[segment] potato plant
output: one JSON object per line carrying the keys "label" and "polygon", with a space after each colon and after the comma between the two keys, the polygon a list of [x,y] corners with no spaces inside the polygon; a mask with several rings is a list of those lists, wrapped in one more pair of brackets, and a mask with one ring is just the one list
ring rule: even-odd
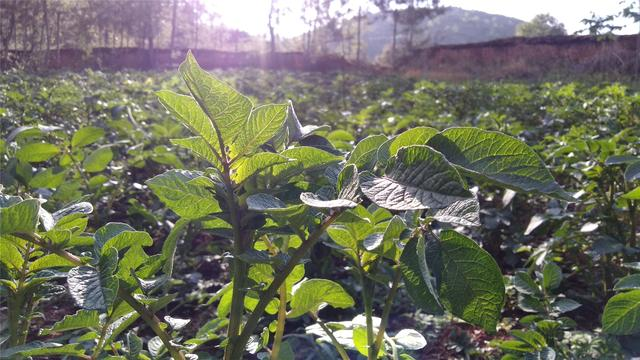
{"label": "potato plant", "polygon": [[[521,141],[499,133],[472,128],[453,128],[441,131],[426,127],[414,128],[392,139],[378,134],[364,139],[345,157],[318,134],[318,126],[301,126],[290,103],[255,106],[249,99],[201,69],[190,53],[179,69],[191,95],[160,91],[158,97],[167,110],[192,131],[194,136],[171,141],[208,162],[208,168],[200,170],[170,170],[149,180],[147,184],[163,203],[183,219],[209,222],[209,227],[232,240],[232,283],[219,300],[218,315],[228,316],[226,338],[223,342],[227,359],[243,358],[245,350],[255,352],[269,343],[270,332],[275,333],[270,356],[277,358],[286,319],[308,314],[322,327],[320,332],[335,345],[342,357],[346,358],[346,348],[354,348],[372,359],[385,352],[396,356],[405,346],[410,349],[423,342],[388,336],[386,330],[390,309],[401,281],[418,307],[432,313],[449,312],[463,320],[494,332],[504,301],[504,287],[500,271],[494,260],[472,240],[455,230],[432,228],[433,221],[464,226],[478,226],[479,206],[465,179],[469,177],[526,192],[536,193],[570,201],[571,197],[556,183],[538,156]],[[364,323],[352,326],[351,342],[340,339],[318,317],[319,306],[354,307],[354,299],[337,283],[321,279],[304,279],[304,260],[316,243],[323,241],[343,253],[351,263],[361,285]],[[379,322],[374,323],[372,297],[376,286],[388,287],[389,296]],[[277,316],[274,325],[260,330],[264,314]]]}

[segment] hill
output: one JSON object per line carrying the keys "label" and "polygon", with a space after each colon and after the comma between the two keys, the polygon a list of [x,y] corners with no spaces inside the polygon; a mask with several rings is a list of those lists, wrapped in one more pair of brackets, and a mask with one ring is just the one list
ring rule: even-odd
{"label": "hill", "polygon": [[[467,10],[455,7],[449,7],[446,12],[432,20],[425,21],[421,24],[422,36],[417,42],[423,41],[425,45],[440,45],[474,43],[515,36],[516,27],[524,21],[515,18],[471,10]],[[384,48],[392,43],[393,22],[390,16],[385,17],[378,13],[367,15],[367,22],[362,37],[366,48],[367,60],[373,61],[383,52]],[[398,42],[402,41],[399,37]]]}

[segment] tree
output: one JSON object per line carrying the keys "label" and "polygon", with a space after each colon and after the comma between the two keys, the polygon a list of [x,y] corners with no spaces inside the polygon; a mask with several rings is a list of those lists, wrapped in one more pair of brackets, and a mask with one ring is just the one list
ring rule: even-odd
{"label": "tree", "polygon": [[278,0],[271,0],[270,5],[270,10],[268,16],[268,23],[267,23],[269,31],[270,45],[270,52],[275,54],[276,50],[276,39],[275,28],[279,23],[281,13],[285,10],[279,7]]}
{"label": "tree", "polygon": [[302,14],[301,18],[308,28],[303,43],[304,52],[311,53],[317,48],[322,48],[326,47],[326,42],[318,40],[323,34],[328,36],[323,36],[326,38],[330,38],[336,34],[336,22],[330,11],[333,0],[304,0],[303,5]]}
{"label": "tree", "polygon": [[557,19],[549,14],[537,14],[531,21],[520,24],[516,30],[516,36],[530,37],[551,36],[557,36],[566,35],[567,33],[565,29],[564,24],[560,23]]}
{"label": "tree", "polygon": [[177,23],[177,14],[178,0],[173,0],[172,3],[172,9],[171,26],[170,49],[174,50],[175,46],[175,42],[177,26],[176,21]]}
{"label": "tree", "polygon": [[391,49],[391,63],[393,67],[398,56],[397,40],[398,34],[398,25],[402,24],[402,34],[405,40],[405,47],[402,52],[408,52],[414,49],[417,35],[420,31],[420,25],[424,20],[433,18],[441,14],[445,9],[441,7],[439,0],[374,0],[374,3],[383,14],[392,16],[393,24],[393,37]]}

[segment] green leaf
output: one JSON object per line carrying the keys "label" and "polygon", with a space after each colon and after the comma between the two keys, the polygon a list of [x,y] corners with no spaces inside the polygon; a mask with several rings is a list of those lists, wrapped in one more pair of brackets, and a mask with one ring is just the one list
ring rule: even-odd
{"label": "green leaf", "polygon": [[367,328],[360,326],[353,328],[352,333],[352,337],[354,345],[357,351],[363,356],[368,357],[368,347]]}
{"label": "green leaf", "polygon": [[71,142],[72,148],[77,148],[89,145],[95,142],[103,137],[105,133],[104,129],[97,127],[91,126],[87,126],[82,128],[75,132],[72,138]]}
{"label": "green leaf", "polygon": [[40,208],[40,202],[36,199],[27,199],[8,207],[0,208],[0,233],[7,234],[18,232],[30,233],[35,231],[38,221],[38,215]]}
{"label": "green leaf", "polygon": [[632,290],[632,291],[621,293],[614,296],[608,301],[605,307],[602,319],[602,327],[604,332],[613,335],[630,335],[640,333],[640,290]]}
{"label": "green leaf", "polygon": [[556,358],[556,353],[554,349],[549,347],[546,347],[542,349],[541,350],[534,353],[528,353],[524,355],[524,359],[527,360],[555,360]]}
{"label": "green leaf", "polygon": [[123,257],[119,260],[118,269],[116,274],[120,280],[124,281],[133,286],[137,285],[136,284],[133,275],[143,264],[150,262],[149,257],[140,245],[132,245],[125,253]]}
{"label": "green leaf", "polygon": [[406,350],[418,350],[424,348],[427,344],[427,342],[423,335],[415,330],[411,329],[403,329],[398,332],[393,338],[396,343],[401,346]]}
{"label": "green leaf", "polygon": [[457,201],[442,209],[437,210],[433,216],[435,220],[459,226],[473,226],[475,227],[480,226],[480,206],[476,196],[472,196],[471,198]]}
{"label": "green leaf", "polygon": [[640,161],[637,161],[630,164],[629,164],[625,170],[624,175],[626,181],[629,182],[640,179]]}
{"label": "green leaf", "polygon": [[55,212],[52,215],[57,227],[67,224],[76,220],[82,217],[93,212],[93,207],[91,203],[85,202],[81,202],[72,204]]}
{"label": "green leaf", "polygon": [[403,132],[394,138],[390,144],[389,151],[389,156],[396,156],[399,149],[402,147],[414,145],[423,145],[427,144],[428,140],[432,137],[438,133],[438,130],[428,127],[416,127]]}
{"label": "green leaf", "polygon": [[630,200],[640,200],[640,186],[622,195],[622,198]]}
{"label": "green leaf", "polygon": [[63,319],[55,323],[50,328],[42,329],[39,335],[44,336],[57,332],[61,332],[80,329],[89,329],[100,325],[99,312],[95,310],[78,310],[74,315],[65,315]]}
{"label": "green leaf", "polygon": [[285,150],[280,153],[284,157],[295,160],[290,162],[273,166],[271,172],[272,176],[277,179],[285,179],[291,176],[297,175],[303,171],[309,171],[324,168],[331,164],[340,162],[342,158],[338,156],[317,148],[305,146],[299,146]]}
{"label": "green leaf", "polygon": [[169,316],[165,316],[164,319],[170,327],[174,330],[179,330],[185,327],[191,320],[189,319],[184,319],[176,318]]}
{"label": "green leaf", "polygon": [[128,247],[137,245],[140,246],[149,246],[153,245],[153,240],[147,232],[141,231],[137,231],[127,224],[111,222],[103,226],[97,230],[94,235],[95,245],[96,249],[100,250],[100,254],[104,254],[110,248],[114,248],[119,251]]}
{"label": "green leaf", "polygon": [[513,284],[518,292],[528,295],[537,296],[543,295],[539,287],[534,281],[529,274],[523,271],[520,271],[515,273],[513,277]]}
{"label": "green leaf", "polygon": [[84,159],[83,163],[83,167],[85,171],[90,172],[99,172],[105,169],[113,158],[113,153],[110,147],[106,146],[105,147],[101,147],[92,152]]}
{"label": "green leaf", "polygon": [[290,304],[291,308],[286,317],[293,318],[306,314],[308,312],[317,313],[321,305],[325,303],[336,308],[349,308],[355,305],[353,298],[337,283],[324,279],[312,279],[301,282],[294,290]]}
{"label": "green leaf", "polygon": [[14,359],[22,357],[30,357],[61,356],[66,356],[79,357],[85,355],[84,347],[80,344],[70,344],[64,345],[59,343],[49,342],[35,341],[26,344],[1,350],[0,353],[0,359]]}
{"label": "green leaf", "polygon": [[207,215],[213,213],[221,211],[219,204],[214,197],[212,192],[201,186],[197,186],[189,183],[189,181],[203,175],[199,172],[194,172],[179,170],[171,170],[156,176],[146,181],[146,182],[155,195],[168,207],[180,216],[190,219],[196,219]]}
{"label": "green leaf", "polygon": [[15,245],[4,238],[0,237],[0,263],[4,264],[8,269],[12,270],[16,270],[21,269],[24,262],[24,258]]}
{"label": "green leaf", "polygon": [[69,290],[77,305],[87,310],[95,310],[106,311],[112,304],[116,297],[118,286],[118,279],[113,275],[116,269],[118,260],[118,255],[117,250],[113,248],[109,248],[100,258],[98,268],[87,266],[81,266],[71,269],[68,273],[67,281]]}
{"label": "green leaf", "polygon": [[538,155],[522,141],[501,133],[474,128],[450,128],[432,137],[427,144],[441,152],[452,163],[460,167],[469,175],[483,180],[487,180],[518,191],[540,193],[569,201],[575,200],[557,184],[549,171]]}
{"label": "green leaf", "polygon": [[163,271],[165,275],[170,276],[172,275],[173,271],[175,253],[177,246],[178,241],[186,229],[190,222],[186,219],[179,219],[171,230],[169,234],[163,243],[161,252],[163,264]]}
{"label": "green leaf", "polygon": [[59,153],[60,153],[60,149],[56,146],[52,144],[44,143],[29,143],[20,148],[16,153],[16,156],[20,161],[32,163],[37,162],[43,162],[48,160]]}
{"label": "green leaf", "polygon": [[340,199],[326,200],[313,193],[304,192],[300,194],[300,200],[305,204],[311,207],[318,208],[332,209],[339,208],[355,208],[358,204],[350,200],[344,199]]}
{"label": "green leaf", "polygon": [[553,290],[557,288],[560,284],[563,277],[562,272],[559,266],[552,262],[548,262],[543,268],[542,275],[543,283],[543,287],[547,290]]}
{"label": "green leaf", "polygon": [[[500,349],[508,351],[523,352],[533,352],[537,349],[524,342],[517,340],[506,340],[502,341],[499,341],[497,344]],[[520,357],[516,357],[515,359],[520,359]],[[503,356],[502,360],[506,359]]]}
{"label": "green leaf", "polygon": [[142,351],[143,345],[142,341],[133,331],[129,331],[126,338],[127,340],[127,345],[128,349],[127,360],[137,360],[141,351]]}
{"label": "green leaf", "polygon": [[37,173],[29,182],[29,186],[35,188],[56,188],[63,183],[67,173],[67,171],[61,171],[55,174],[53,168],[49,168],[44,170]]}
{"label": "green leaf", "polygon": [[34,272],[44,269],[58,267],[66,267],[70,268],[76,265],[72,262],[56,254],[47,254],[49,255],[42,256],[38,258],[34,261],[29,264],[29,271]]}
{"label": "green leaf", "polygon": [[375,160],[378,148],[385,142],[388,140],[386,136],[382,135],[373,135],[367,137],[359,142],[351,153],[348,158],[347,164],[354,164],[359,169],[372,169]]}
{"label": "green leaf", "polygon": [[192,96],[182,95],[166,90],[162,90],[156,93],[162,105],[186,127],[192,132],[200,137],[220,155],[220,147],[216,130],[211,120]]}
{"label": "green leaf", "polygon": [[407,230],[407,226],[405,222],[400,215],[394,215],[388,223],[383,236],[382,242],[383,246],[382,249],[382,253],[386,256],[395,259],[395,254],[398,249],[395,243],[399,241],[404,231]]}
{"label": "green leaf", "polygon": [[472,240],[452,230],[445,230],[440,233],[443,265],[440,293],[441,300],[448,311],[466,321],[479,326],[490,332],[494,332],[505,300],[505,289],[501,272],[495,260]]}
{"label": "green leaf", "polygon": [[614,156],[609,156],[605,161],[605,165],[617,165],[630,163],[638,160],[638,157],[631,155],[612,155]]}
{"label": "green leaf", "polygon": [[252,110],[247,120],[237,138],[232,144],[236,151],[235,157],[240,157],[245,154],[249,154],[274,137],[284,126],[288,108],[288,104],[271,104],[257,107]]}
{"label": "green leaf", "polygon": [[222,296],[219,303],[218,302],[217,310],[217,314],[219,318],[226,318],[229,313],[231,308],[232,298],[232,291],[226,291]]}
{"label": "green leaf", "polygon": [[531,346],[536,349],[540,349],[546,346],[547,342],[545,338],[541,334],[536,331],[530,330],[525,331],[519,330],[512,330],[511,335],[515,338]]}
{"label": "green leaf", "polygon": [[155,336],[148,341],[147,345],[149,352],[152,356],[154,359],[159,358],[161,358],[162,354],[166,352],[167,350],[164,345],[161,339],[157,336]]}
{"label": "green leaf", "polygon": [[211,147],[203,137],[199,136],[180,139],[171,139],[170,142],[175,145],[182,147],[189,150],[194,154],[199,157],[207,161],[218,169],[222,169],[220,162]]}
{"label": "green leaf", "polygon": [[580,307],[582,305],[581,304],[573,300],[566,298],[559,298],[554,301],[551,305],[551,309],[556,312],[560,314],[561,314],[572,311]]}
{"label": "green leaf", "polygon": [[633,290],[640,289],[640,274],[631,274],[633,275],[628,275],[620,279],[615,285],[613,289],[615,291]]}
{"label": "green leaf", "polygon": [[219,80],[201,68],[190,51],[185,60],[179,67],[179,71],[191,93],[209,119],[220,134],[226,146],[230,146],[243,129],[244,125],[248,118],[253,106],[250,100],[225,83]]}
{"label": "green leaf", "polygon": [[263,170],[279,164],[282,164],[293,161],[283,156],[278,154],[267,152],[261,152],[248,157],[244,157],[233,163],[232,168],[233,172],[232,175],[232,179],[236,184],[240,184],[253,175]]}
{"label": "green leaf", "polygon": [[408,294],[416,305],[430,314],[438,315],[443,313],[442,306],[438,289],[438,278],[441,276],[440,271],[442,267],[439,244],[435,238],[429,238],[428,242],[422,237],[412,237],[406,245],[400,258],[400,267]]}
{"label": "green leaf", "polygon": [[279,199],[269,194],[260,193],[254,194],[247,197],[246,202],[249,210],[256,211],[270,211],[282,209],[286,209],[286,204]]}
{"label": "green leaf", "polygon": [[387,167],[386,174],[382,177],[377,177],[367,171],[360,174],[360,185],[363,193],[377,205],[390,210],[411,210],[444,208],[455,202],[473,196],[465,187],[464,182],[453,166],[438,152],[426,146],[401,147],[392,166]]}
{"label": "green leaf", "polygon": [[347,164],[339,173],[336,182],[336,189],[338,192],[338,198],[351,200],[356,201],[359,199],[359,183],[358,172],[357,167],[353,164]]}
{"label": "green leaf", "polygon": [[534,313],[540,313],[545,311],[545,308],[541,301],[534,297],[522,293],[518,295],[518,306],[524,311]]}

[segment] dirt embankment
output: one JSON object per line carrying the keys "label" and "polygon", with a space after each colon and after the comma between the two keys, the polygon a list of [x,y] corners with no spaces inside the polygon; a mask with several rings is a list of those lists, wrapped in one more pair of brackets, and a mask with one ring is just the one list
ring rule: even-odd
{"label": "dirt embankment", "polygon": [[[312,58],[301,52],[281,52],[270,54],[263,54],[255,52],[230,52],[202,49],[193,51],[202,66],[209,69],[244,68],[281,69],[300,71],[322,71],[355,70],[395,72],[399,70],[403,73],[438,80],[466,80],[475,79],[488,80],[511,79],[569,78],[602,74],[608,78],[623,79],[638,78],[640,71],[640,34],[613,37],[571,36],[502,39],[489,42],[459,45],[437,46],[419,50],[398,61],[398,68],[394,69],[362,64],[353,64],[341,57],[333,55]],[[46,51],[0,51],[0,69],[7,69],[17,65],[39,69],[63,69],[76,70],[86,68],[115,70],[128,69],[146,70],[157,69],[174,69],[183,60],[187,50],[124,48],[95,48],[89,51],[77,49],[66,49]]]}
{"label": "dirt embankment", "polygon": [[511,38],[482,43],[458,45],[439,46],[418,50],[401,61],[401,69],[408,74],[426,76],[433,79],[450,80],[520,78],[526,79],[553,76],[585,76],[597,74],[611,75],[620,77],[631,76],[637,77],[640,70],[640,34],[611,37],[579,36],[566,36],[531,38]]}
{"label": "dirt embankment", "polygon": [[[174,69],[185,57],[186,49],[175,50],[163,49],[121,48],[94,48],[87,51],[79,49],[65,49],[45,51],[5,51],[0,53],[0,69],[7,69],[17,66],[34,69],[58,69],[77,70],[85,68],[117,70],[126,69],[146,70],[159,69]],[[192,51],[202,66],[209,69],[220,68],[244,68],[285,69],[297,71],[319,71],[346,70],[354,66],[343,58],[335,56],[310,57],[301,52],[280,52],[272,54],[265,54],[254,52],[229,52],[205,49],[200,49]]]}

